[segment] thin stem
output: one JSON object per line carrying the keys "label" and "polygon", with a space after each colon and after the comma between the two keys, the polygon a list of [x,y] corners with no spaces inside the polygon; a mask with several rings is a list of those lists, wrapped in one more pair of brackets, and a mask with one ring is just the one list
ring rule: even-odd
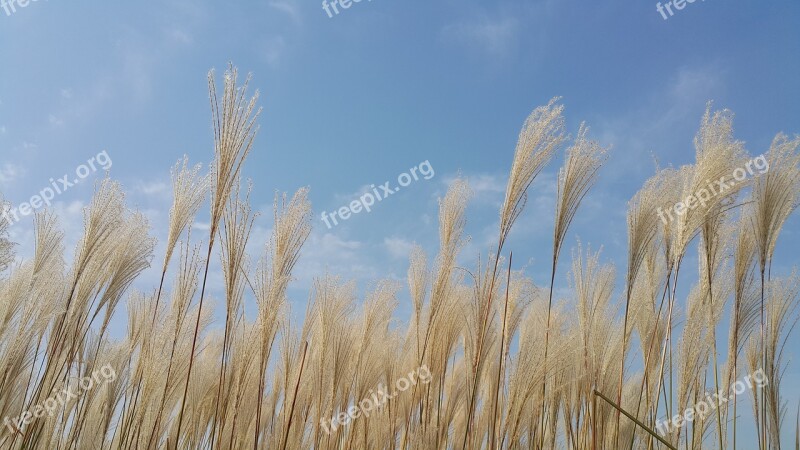
{"label": "thin stem", "polygon": [[[657,332],[665,300],[669,291],[672,270],[668,267],[667,272],[667,277],[659,307],[656,313],[656,323],[653,335],[648,346],[648,350],[644,360],[644,373],[637,402],[636,416],[638,417],[640,410],[642,397],[646,392],[646,405],[650,405],[650,383],[648,370],[655,346],[657,336]],[[632,450],[636,436],[635,433],[631,435],[630,450]],[[659,392],[656,392],[656,398],[658,398]]]}
{"label": "thin stem", "polygon": [[282,450],[286,450],[290,429],[292,424],[293,414],[297,398],[297,395],[303,371],[304,367],[305,360],[308,347],[308,341],[305,341],[304,348],[298,375],[294,391],[293,399],[292,401],[290,411],[289,409],[288,421],[283,440]]}
{"label": "thin stem", "polygon": [[[709,301],[711,314],[714,314],[713,303],[713,289],[712,264],[710,250],[710,243],[706,243],[706,266]],[[717,340],[716,339],[716,323],[712,315],[710,322],[711,326],[713,351],[714,377],[716,392],[720,392],[718,369]],[[723,433],[721,411],[717,406],[716,411],[718,431],[718,437],[719,449],[723,450]]]}
{"label": "thin stem", "polygon": [[[760,320],[761,348],[761,361],[762,369],[766,367],[766,344],[765,321],[765,271],[763,263],[760,272],[761,283],[760,290]],[[767,442],[768,426],[766,418],[766,386],[760,386],[761,394],[761,410],[759,413],[762,417],[762,425],[763,431],[760,444],[761,448],[765,450],[767,449]]]}
{"label": "thin stem", "polygon": [[548,310],[546,327],[545,332],[545,341],[543,367],[544,367],[544,377],[542,389],[541,425],[540,430],[540,447],[543,448],[544,444],[544,436],[546,401],[546,392],[548,373],[547,362],[549,346],[549,341],[551,321],[552,305],[553,293],[557,262],[558,256],[554,255],[552,267],[549,293]]}
{"label": "thin stem", "polygon": [[[624,378],[624,370],[628,332],[629,310],[630,301],[631,299],[632,284],[627,288],[623,328],[623,332],[622,351],[618,383],[617,401],[618,405],[622,403],[622,393]],[[615,429],[615,447],[619,448],[619,433],[621,416],[620,411],[617,411]],[[645,373],[647,369],[645,366]]]}
{"label": "thin stem", "polygon": [[185,386],[178,421],[176,436],[175,449],[177,449],[186,403],[190,378],[195,357],[196,346],[203,303],[206,287],[212,250],[214,243],[214,231],[212,231],[210,237],[204,272],[203,282],[199,302],[197,317],[194,330],[192,345],[187,373]]}
{"label": "thin stem", "polygon": [[654,437],[660,442],[665,445],[669,448],[673,450],[677,450],[677,448],[672,445],[668,442],[660,437],[659,435],[623,409],[605,396],[597,390],[594,390],[594,394],[604,400],[611,405],[615,409],[623,414],[637,425],[641,427],[653,437]]}
{"label": "thin stem", "polygon": [[[669,303],[667,320],[666,341],[663,349],[662,349],[659,373],[656,401],[653,412],[657,417],[660,398],[658,395],[660,392],[664,384],[664,377],[665,361],[668,348],[669,346],[671,349],[671,342],[673,311],[682,257],[679,257],[675,265],[675,276],[673,282]],[[667,402],[671,401],[671,391],[669,400],[666,397],[666,390],[665,393],[665,407],[667,407]],[[648,448],[652,445],[652,439],[649,439]],[[671,408],[669,408],[667,415],[671,417]],[[673,373],[669,372],[670,380]]]}
{"label": "thin stem", "polygon": [[501,345],[499,356],[497,376],[497,388],[495,393],[493,417],[491,432],[490,448],[496,448],[496,434],[498,422],[498,417],[497,417],[501,387],[504,377],[503,367],[506,335],[507,313],[509,297],[510,283],[513,252],[511,252],[509,256],[507,275],[506,291],[502,324]]}
{"label": "thin stem", "polygon": [[504,238],[501,236],[498,243],[491,280],[486,307],[483,314],[482,323],[477,339],[476,351],[473,363],[473,377],[471,389],[469,406],[467,412],[467,418],[463,448],[465,450],[468,443],[471,443],[471,427],[473,419],[475,405],[477,398],[477,393],[480,375],[480,369],[479,364],[488,321],[495,283],[496,282],[498,265],[504,242]]}

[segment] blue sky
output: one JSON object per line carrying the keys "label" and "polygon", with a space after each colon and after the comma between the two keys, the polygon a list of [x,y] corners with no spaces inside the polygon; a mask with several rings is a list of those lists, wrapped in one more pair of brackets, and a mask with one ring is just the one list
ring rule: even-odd
{"label": "blue sky", "polygon": [[[112,176],[127,187],[130,203],[146,211],[161,242],[169,208],[169,169],[185,152],[193,162],[209,163],[213,151],[205,73],[213,67],[221,74],[229,61],[253,75],[252,86],[261,90],[261,129],[244,174],[254,180],[254,204],[263,214],[252,237],[255,252],[268,236],[273,194],[309,186],[316,214],[348,204],[369,184],[381,184],[427,159],[435,170],[435,178],[418,182],[329,231],[319,219],[300,263],[292,296],[296,311],[302,311],[311,279],[327,271],[358,282],[362,290],[381,277],[404,278],[408,250],[415,241],[435,253],[437,199],[459,172],[470,180],[475,194],[467,214],[470,242],[461,259],[470,265],[495,242],[498,210],[519,127],[530,110],[562,95],[571,134],[586,120],[593,136],[612,149],[607,165],[575,220],[568,244],[588,243],[624,271],[625,242],[624,205],[654,170],[654,157],[664,167],[693,161],[692,139],[708,99],[735,112],[736,135],[754,156],[765,152],[776,132],[800,133],[800,3],[789,0],[757,2],[711,0],[692,3],[665,21],[652,1],[534,1],[376,0],[359,2],[330,19],[317,1],[278,0],[238,2],[183,1],[104,3],[75,0],[38,0],[8,16],[0,8],[0,192],[14,203],[24,202],[55,178],[71,171],[104,149],[113,158]],[[534,186],[529,204],[507,247],[538,283],[548,278],[555,173],[562,159],[559,155]],[[89,201],[96,174],[56,199],[71,246],[78,237],[81,207]],[[777,251],[775,272],[788,274],[800,247],[797,214],[784,229]],[[11,228],[22,256],[30,252],[32,221],[29,217]],[[138,287],[148,290],[159,281],[155,270],[145,273]],[[569,252],[563,255],[559,285],[566,286]],[[800,395],[797,386],[785,386],[793,405]],[[796,380],[800,372],[793,362],[787,376]],[[789,345],[796,349],[800,343],[796,333]]]}

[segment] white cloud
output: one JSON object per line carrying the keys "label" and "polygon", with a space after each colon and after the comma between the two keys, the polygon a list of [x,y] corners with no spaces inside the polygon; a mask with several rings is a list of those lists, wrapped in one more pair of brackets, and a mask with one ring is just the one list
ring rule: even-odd
{"label": "white cloud", "polygon": [[313,232],[302,249],[295,273],[299,283],[304,287],[310,287],[312,279],[323,276],[327,273],[334,275],[341,275],[348,279],[354,279],[363,280],[376,279],[382,275],[374,264],[369,261],[369,253],[362,242],[355,240],[342,238],[338,234]]}
{"label": "white cloud", "polygon": [[446,25],[441,32],[445,40],[454,42],[472,47],[476,47],[493,56],[502,56],[508,53],[517,40],[519,25],[517,18],[508,16],[496,18],[491,18],[484,16],[472,20]]}
{"label": "white cloud", "polygon": [[209,231],[210,229],[210,223],[206,222],[201,222],[195,221],[192,228],[196,230],[205,231]]}
{"label": "white cloud", "polygon": [[140,38],[136,37],[129,40],[124,51],[121,72],[121,80],[136,101],[144,102],[150,98],[152,91],[153,78],[156,61],[159,57],[152,54],[146,42],[140,42]]}
{"label": "white cloud", "polygon": [[284,13],[290,16],[295,23],[299,23],[301,18],[299,11],[296,4],[292,1],[282,0],[275,0],[269,2],[269,6],[274,9]]}
{"label": "white cloud", "polygon": [[275,67],[279,62],[286,48],[286,43],[283,36],[275,36],[264,41],[262,45],[262,54],[267,63]]}
{"label": "white cloud", "polygon": [[[613,146],[611,158],[603,171],[606,177],[628,178],[633,175],[643,176],[642,181],[654,173],[654,152],[664,152],[668,150],[672,155],[693,155],[691,137],[686,137],[687,133],[693,134],[698,126],[707,102],[720,94],[725,84],[724,69],[713,64],[694,67],[684,67],[676,71],[663,86],[638,105],[617,115],[603,114],[594,123],[591,131],[602,144]],[[670,160],[675,164],[681,161]]]}
{"label": "white cloud", "polygon": [[719,70],[711,67],[682,67],[677,73],[670,89],[671,94],[677,99],[696,101],[698,97],[702,98],[717,87],[721,82],[719,74]]}
{"label": "white cloud", "polygon": [[400,237],[393,236],[385,238],[383,244],[386,249],[393,258],[398,259],[407,259],[409,256],[414,246],[414,243]]}
{"label": "white cloud", "polygon": [[51,126],[57,127],[61,127],[64,125],[64,121],[60,118],[52,114],[50,114],[48,118],[48,121]]}
{"label": "white cloud", "polygon": [[[75,98],[72,89],[69,95],[74,97],[68,102],[60,102],[55,111],[48,116],[48,123],[52,126],[60,126],[67,122],[71,123],[76,121],[89,120],[93,116],[112,98],[114,89],[114,76],[108,75],[94,80],[88,90],[79,89],[79,95]],[[61,98],[65,99],[62,91]]]}
{"label": "white cloud", "polygon": [[136,184],[135,190],[139,192],[146,195],[153,195],[165,193],[168,193],[169,189],[169,185],[165,182],[161,181],[151,181],[149,182],[139,181]]}
{"label": "white cloud", "polygon": [[475,194],[498,194],[496,193],[504,194],[507,186],[507,175],[492,175],[482,174],[477,176],[469,177],[468,179],[471,188]]}
{"label": "white cloud", "polygon": [[6,164],[0,165],[0,185],[7,186],[13,184],[15,180],[17,180],[25,174],[25,172],[23,168],[17,165],[9,163],[4,163]]}
{"label": "white cloud", "polygon": [[174,45],[167,45],[173,42],[184,44],[191,43],[192,37],[191,33],[183,29],[173,28],[154,35],[139,33],[132,29],[128,29],[114,42],[117,49],[114,57],[99,71],[94,73],[92,78],[78,86],[61,89],[61,97],[71,101],[62,103],[49,117],[50,125],[57,126],[77,121],[87,122],[113,104],[123,102],[127,104],[140,106],[150,101],[153,94],[157,67],[164,61],[170,59],[175,52],[182,49]]}
{"label": "white cloud", "polygon": [[360,188],[353,192],[344,194],[334,194],[333,198],[337,204],[340,203],[344,205],[348,204],[352,201],[358,199],[362,195],[369,192],[372,192],[373,187],[372,189],[371,185],[364,185],[360,187]]}
{"label": "white cloud", "polygon": [[[490,204],[496,207],[501,206],[504,199],[507,182],[507,175],[503,174],[472,174],[464,177],[468,183],[471,193],[470,203]],[[448,187],[457,178],[453,177],[447,177],[443,179],[444,186]],[[437,192],[435,195],[439,197],[443,196],[443,193]]]}
{"label": "white cloud", "polygon": [[176,29],[172,29],[167,31],[167,33],[170,39],[181,44],[188,45],[193,43],[193,37],[188,33],[182,30]]}

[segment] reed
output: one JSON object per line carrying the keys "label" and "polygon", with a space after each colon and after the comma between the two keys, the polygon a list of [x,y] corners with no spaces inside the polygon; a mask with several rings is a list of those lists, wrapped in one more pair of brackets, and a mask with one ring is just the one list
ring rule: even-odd
{"label": "reed", "polygon": [[[659,213],[714,180],[727,179],[748,157],[743,143],[734,138],[732,112],[706,109],[694,141],[696,162],[682,167],[658,169],[627,202],[627,264],[618,285],[615,264],[579,242],[573,249],[568,273],[562,274],[558,264],[573,240],[570,230],[609,156],[607,149],[589,138],[589,128],[581,124],[574,139],[567,138],[563,106],[555,99],[534,110],[524,123],[515,150],[508,155],[511,168],[492,246],[477,255],[465,254],[469,182],[456,178],[439,203],[439,249],[412,248],[405,283],[395,279],[375,280],[361,300],[355,283],[326,272],[314,280],[302,320],[293,319],[288,292],[313,224],[308,188],[275,195],[271,234],[261,243],[251,231],[261,219],[250,205],[250,191],[264,187],[242,180],[242,167],[254,146],[259,110],[231,65],[218,95],[213,72],[209,76],[215,156],[207,173],[184,157],[172,168],[173,199],[167,229],[153,232],[142,214],[128,207],[121,185],[107,178],[98,184],[84,215],[84,233],[68,262],[57,216],[47,211],[35,215],[33,258],[17,260],[6,222],[0,222],[0,416],[9,418],[0,434],[0,449],[276,448],[283,449],[627,449],[780,448],[782,438],[800,448],[800,422],[787,426],[787,339],[794,330],[800,309],[800,275],[771,272],[781,231],[800,202],[800,139],[777,135],[768,153],[769,170],[670,221],[659,221]],[[545,258],[550,277],[542,287],[530,280],[509,237],[521,225],[530,187],[564,144],[565,159],[555,183],[553,244]],[[656,422],[692,407],[711,391],[728,390],[745,375],[762,370],[766,384],[750,391],[755,438],[741,433],[745,398],[736,398],[661,435]],[[210,308],[209,261],[218,240],[223,280],[217,290],[225,310],[224,320],[214,321]],[[63,389],[109,363],[117,378],[63,399]],[[161,280],[151,291],[137,292],[131,286],[156,257]],[[209,195],[209,235],[198,241],[194,217]],[[127,328],[123,337],[112,338],[108,327],[126,301]],[[397,320],[398,305],[409,298],[409,321]],[[153,234],[165,238],[164,254],[156,255]],[[254,260],[249,252],[254,243],[263,249]],[[477,259],[473,268],[463,265],[464,257]],[[556,289],[563,275],[567,288]],[[253,318],[243,312],[252,303]],[[696,274],[685,269],[696,261]]]}

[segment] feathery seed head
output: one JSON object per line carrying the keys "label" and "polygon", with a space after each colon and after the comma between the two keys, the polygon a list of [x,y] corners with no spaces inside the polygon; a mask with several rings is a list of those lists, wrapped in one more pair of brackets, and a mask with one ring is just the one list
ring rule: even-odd
{"label": "feathery seed head", "polygon": [[255,110],[259,94],[257,90],[248,102],[246,98],[247,87],[251,78],[249,75],[241,87],[237,87],[238,70],[231,65],[224,77],[224,84],[221,103],[218,99],[213,70],[209,72],[208,79],[211,102],[215,148],[215,156],[212,168],[211,211],[211,221],[210,232],[213,240],[229,196],[239,176],[242,165],[252,148],[258,129],[256,121],[262,109]]}
{"label": "feathery seed head", "polygon": [[210,178],[209,174],[200,175],[202,165],[198,164],[192,167],[188,167],[188,156],[184,156],[183,161],[178,161],[171,171],[173,191],[173,201],[170,211],[170,217],[164,265],[164,270],[168,265],[180,235],[194,219],[196,213],[202,203],[209,188]]}
{"label": "feathery seed head", "polygon": [[564,119],[562,115],[564,107],[557,103],[560,98],[553,98],[547,105],[536,108],[526,120],[519,137],[507,185],[504,203],[500,215],[500,227],[501,241],[504,241],[517,218],[524,208],[527,196],[527,190],[535,178],[550,160],[556,150],[564,140]]}

